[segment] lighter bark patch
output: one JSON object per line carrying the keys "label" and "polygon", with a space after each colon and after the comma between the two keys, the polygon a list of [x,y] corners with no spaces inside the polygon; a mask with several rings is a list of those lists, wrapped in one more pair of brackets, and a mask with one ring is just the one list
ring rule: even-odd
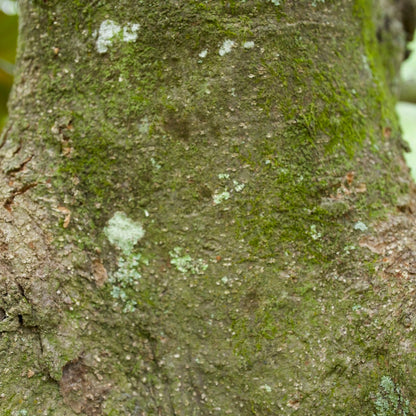
{"label": "lighter bark patch", "polygon": [[89,367],[85,365],[82,358],[77,359],[69,362],[62,368],[62,377],[59,384],[61,393],[63,397],[65,404],[69,406],[75,413],[79,414],[81,413],[90,416],[97,416],[102,415],[102,403],[105,399],[105,395],[110,386],[101,385],[94,374],[91,373]]}
{"label": "lighter bark patch", "polygon": [[94,279],[98,287],[103,287],[108,278],[107,270],[106,269],[102,263],[100,259],[95,259],[93,262],[93,273]]}

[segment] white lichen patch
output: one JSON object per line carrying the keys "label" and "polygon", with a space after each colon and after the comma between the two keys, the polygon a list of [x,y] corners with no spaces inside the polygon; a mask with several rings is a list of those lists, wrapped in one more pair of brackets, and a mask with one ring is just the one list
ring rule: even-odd
{"label": "white lichen patch", "polygon": [[227,190],[224,191],[220,193],[214,193],[213,197],[213,201],[215,205],[219,204],[224,201],[229,199],[231,195],[230,196],[230,192]]}
{"label": "white lichen patch", "polygon": [[144,236],[145,232],[141,223],[133,221],[122,212],[116,212],[108,222],[108,226],[104,228],[104,232],[111,244],[121,249],[124,254],[130,254],[135,244]]}
{"label": "white lichen patch", "polygon": [[206,49],[202,51],[197,55],[201,58],[205,58],[207,56],[208,52],[208,50]]}
{"label": "white lichen patch", "polygon": [[315,224],[312,224],[310,227],[310,234],[313,240],[317,240],[321,238],[322,236],[323,235],[319,232],[318,232]]}
{"label": "white lichen patch", "polygon": [[93,36],[97,37],[96,44],[96,48],[99,53],[106,53],[108,49],[117,38],[125,42],[131,42],[136,40],[138,35],[137,33],[141,25],[137,23],[128,23],[123,27],[116,23],[115,21],[107,19],[101,23],[100,27],[97,35],[97,31],[93,32]]}
{"label": "white lichen patch", "polygon": [[123,27],[123,41],[126,42],[132,42],[136,40],[138,36],[138,31],[140,27],[140,24],[136,23],[128,23],[127,25]]}
{"label": "white lichen patch", "polygon": [[280,0],[270,0],[271,2],[272,3],[276,5],[277,6],[281,5],[280,4]]}
{"label": "white lichen patch", "polygon": [[245,186],[246,185],[238,182],[239,181],[234,180],[233,181],[234,190],[237,192],[241,192],[244,188]]}
{"label": "white lichen patch", "polygon": [[231,180],[230,174],[226,173],[219,173],[217,178],[222,181],[224,185],[229,185],[222,188],[224,189],[215,191],[213,195],[213,201],[214,205],[220,204],[224,201],[229,200],[233,192],[241,192],[246,185],[235,180]]}
{"label": "white lichen patch", "polygon": [[245,43],[244,41],[243,47],[246,49],[250,49],[254,48],[255,44],[254,41],[246,41]]}
{"label": "white lichen patch", "polygon": [[366,231],[368,227],[367,227],[363,222],[359,221],[354,224],[354,230],[365,231]]}
{"label": "white lichen patch", "polygon": [[193,259],[189,254],[182,254],[183,250],[181,247],[174,247],[173,251],[169,252],[170,258],[170,263],[174,265],[178,271],[184,274],[193,274],[199,275],[203,274],[206,269],[208,268],[208,264],[201,258],[197,259]]}
{"label": "white lichen patch", "polygon": [[230,53],[232,49],[235,45],[235,42],[231,40],[227,39],[228,40],[225,40],[219,50],[219,54],[220,56],[224,56],[225,54]]}
{"label": "white lichen patch", "polygon": [[230,177],[231,176],[227,173],[220,173],[219,175],[218,173],[218,178],[221,179],[229,179]]}
{"label": "white lichen patch", "polygon": [[101,23],[98,33],[98,37],[96,41],[96,48],[99,53],[103,53],[107,52],[108,48],[112,43],[116,35],[120,32],[121,28],[118,24],[111,20],[106,20]]}

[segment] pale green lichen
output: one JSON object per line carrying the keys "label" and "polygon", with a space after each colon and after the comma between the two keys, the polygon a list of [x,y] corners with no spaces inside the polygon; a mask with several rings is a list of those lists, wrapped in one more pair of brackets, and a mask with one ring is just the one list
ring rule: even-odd
{"label": "pale green lichen", "polygon": [[354,224],[354,230],[365,231],[366,231],[368,227],[361,221],[359,221]]}
{"label": "pale green lichen", "polygon": [[124,306],[123,311],[128,312],[134,311],[137,303],[128,293],[138,282],[141,277],[139,270],[140,263],[146,263],[141,254],[132,254],[133,247],[145,234],[144,230],[141,224],[130,219],[122,212],[116,212],[112,218],[108,222],[108,226],[104,228],[104,232],[111,244],[121,249],[124,255],[118,259],[118,269],[110,276],[109,281],[112,285],[111,294],[113,298],[122,302]]}
{"label": "pale green lichen", "polygon": [[356,247],[353,245],[348,245],[344,247],[344,251],[346,254],[350,254],[353,250],[356,250]]}
{"label": "pale green lichen", "polygon": [[244,189],[245,185],[246,184],[239,183],[238,181],[234,180],[233,181],[234,189],[236,192],[240,192]]}
{"label": "pale green lichen", "polygon": [[218,173],[218,178],[221,179],[229,179],[230,177],[231,176],[227,173],[220,173],[219,175]]}
{"label": "pale green lichen", "polygon": [[161,164],[157,162],[154,158],[151,158],[150,160],[153,167],[154,168],[157,170],[159,170],[162,166]]}
{"label": "pale green lichen", "polygon": [[129,254],[132,250],[135,244],[144,236],[145,232],[142,225],[138,222],[136,222],[127,217],[123,212],[116,212],[108,222],[108,226],[104,228],[104,232],[111,244],[112,244],[121,249],[124,254]]}
{"label": "pale green lichen", "polygon": [[373,416],[399,416],[397,415],[406,416],[409,414],[409,400],[403,398],[400,388],[395,385],[391,378],[387,376],[383,376],[380,383],[375,402],[376,412]]}
{"label": "pale green lichen", "polygon": [[148,261],[142,257],[140,253],[128,255],[130,256],[120,258],[118,262],[118,269],[110,276],[109,281],[112,285],[111,295],[114,299],[119,300],[124,304],[123,312],[131,312],[135,310],[137,303],[128,293],[137,285],[142,276],[139,270],[141,264],[147,265]]}
{"label": "pale green lichen", "polygon": [[226,190],[220,193],[215,193],[213,196],[213,201],[215,205],[219,204],[224,201],[229,199],[231,195],[230,194],[226,188]]}
{"label": "pale green lichen", "polygon": [[208,268],[208,264],[201,258],[197,259],[193,259],[189,254],[182,255],[183,249],[180,247],[176,247],[171,251],[169,252],[170,256],[170,260],[171,264],[175,265],[177,270],[184,274],[195,274],[199,275],[204,273],[204,271]]}
{"label": "pale green lichen", "polygon": [[[223,191],[216,191],[213,196],[213,201],[215,205],[219,204],[224,201],[229,199],[231,196],[231,192],[241,192],[244,188],[245,186],[246,185],[235,180],[232,180],[232,188],[234,189],[230,189],[225,186]],[[230,174],[226,173],[221,173],[217,175],[219,179],[226,183],[227,181],[230,182]]]}

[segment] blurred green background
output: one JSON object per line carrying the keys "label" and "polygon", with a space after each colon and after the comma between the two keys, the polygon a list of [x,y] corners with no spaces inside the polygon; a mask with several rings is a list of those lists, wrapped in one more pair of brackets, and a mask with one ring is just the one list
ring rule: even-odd
{"label": "blurred green background", "polygon": [[401,96],[407,100],[405,101],[400,101],[396,107],[402,128],[404,139],[410,144],[411,152],[405,155],[408,164],[411,169],[413,178],[416,180],[416,103],[415,105],[416,97],[416,39],[409,46],[409,48],[412,52],[409,58],[403,63],[401,68],[402,88]]}
{"label": "blurred green background", "polygon": [[8,0],[0,0],[0,130],[2,129],[7,117],[7,100],[13,80],[13,76],[12,75],[14,66],[17,38],[17,25],[18,21],[17,14],[17,5],[16,1]]}

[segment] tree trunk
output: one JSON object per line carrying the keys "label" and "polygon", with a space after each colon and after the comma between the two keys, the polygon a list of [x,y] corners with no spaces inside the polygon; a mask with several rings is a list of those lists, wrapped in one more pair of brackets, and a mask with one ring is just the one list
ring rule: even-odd
{"label": "tree trunk", "polygon": [[18,70],[10,105],[10,119],[1,139],[0,286],[1,414],[6,415],[286,415],[403,415],[416,413],[415,332],[415,227],[413,186],[402,158],[403,144],[394,111],[397,68],[404,53],[404,34],[396,1],[373,4],[371,0],[123,1],[21,1]]}

